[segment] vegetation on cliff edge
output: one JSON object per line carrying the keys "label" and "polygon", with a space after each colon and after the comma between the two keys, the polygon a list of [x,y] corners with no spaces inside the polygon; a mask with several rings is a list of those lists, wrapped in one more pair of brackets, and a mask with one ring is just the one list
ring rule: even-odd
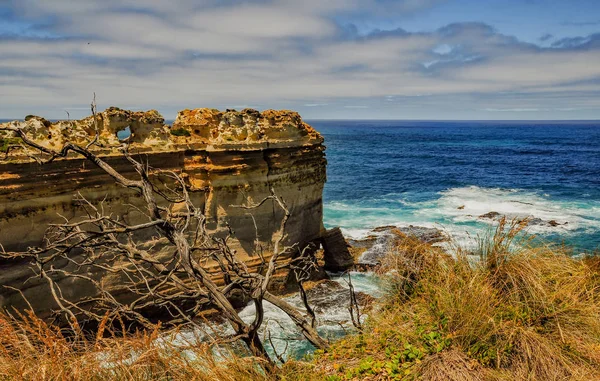
{"label": "vegetation on cliff edge", "polygon": [[410,238],[404,239],[386,258],[382,271],[387,273],[388,296],[373,314],[363,332],[337,342],[328,353],[319,353],[311,363],[295,363],[300,370],[296,377],[287,376],[287,380],[417,380],[585,380],[600,379],[600,260],[596,258],[574,259],[565,249],[548,246],[530,246],[531,239],[525,233],[527,221],[511,221],[501,220],[494,234],[481,240],[479,250],[481,260],[476,263],[460,248],[454,257]]}

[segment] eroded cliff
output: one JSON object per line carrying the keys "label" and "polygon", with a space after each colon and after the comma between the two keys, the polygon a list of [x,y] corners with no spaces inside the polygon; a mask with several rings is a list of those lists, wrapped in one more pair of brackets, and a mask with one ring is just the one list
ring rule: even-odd
{"label": "eroded cliff", "polygon": [[[247,109],[242,111],[205,109],[182,110],[172,126],[165,125],[164,118],[156,111],[136,112],[111,108],[84,120],[51,122],[31,115],[24,121],[16,121],[3,125],[20,128],[40,145],[59,150],[67,141],[86,146],[97,135],[97,143],[90,148],[126,177],[134,179],[138,175],[120,152],[119,132],[129,128],[129,152],[142,158],[151,168],[176,171],[185,179],[194,203],[205,210],[207,226],[211,233],[222,234],[231,226],[235,238],[232,245],[240,259],[250,266],[257,266],[261,260],[255,251],[260,247],[266,257],[270,254],[272,238],[283,216],[281,210],[268,203],[250,213],[236,206],[252,201],[256,202],[268,196],[271,188],[285,200],[291,213],[287,226],[286,244],[298,243],[302,246],[320,237],[322,232],[322,192],[326,177],[323,138],[295,112],[267,110],[263,112]],[[40,245],[48,225],[77,217],[83,212],[75,198],[77,194],[130,222],[144,220],[139,197],[135,192],[115,185],[108,175],[85,159],[74,155],[42,165],[32,159],[33,151],[10,147],[19,145],[19,140],[9,132],[0,132],[0,147],[9,153],[0,162],[0,242],[7,251],[17,251]],[[44,311],[53,306],[46,285],[39,280],[29,279],[32,273],[28,266],[3,261],[0,276],[0,285],[19,288],[38,310]],[[0,289],[0,306],[24,306],[22,296],[11,288]],[[74,298],[93,292],[70,279],[62,288]],[[108,274],[96,274],[114,288],[119,289],[119,279]],[[217,269],[211,268],[217,278]]]}

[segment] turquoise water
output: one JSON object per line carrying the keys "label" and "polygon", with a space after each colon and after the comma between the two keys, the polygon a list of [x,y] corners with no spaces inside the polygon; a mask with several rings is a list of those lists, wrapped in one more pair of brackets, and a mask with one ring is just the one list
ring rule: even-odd
{"label": "turquoise water", "polygon": [[[355,331],[348,311],[349,299],[349,289],[347,283],[347,275],[340,276],[332,274],[332,280],[340,285],[334,288],[331,284],[324,284],[308,295],[317,318],[317,329],[321,336],[329,340],[334,340]],[[313,352],[315,348],[305,339],[292,320],[279,309],[270,303],[265,301],[263,305],[264,309],[264,321],[259,331],[260,336],[264,338],[265,348],[274,359],[276,353],[286,358],[299,359]],[[209,337],[217,333],[224,337],[235,333],[228,323],[221,323],[199,330],[179,332],[175,337],[165,338],[176,344],[182,345],[209,341]],[[364,273],[352,272],[351,276],[355,292],[362,292],[375,297],[380,297],[383,292],[380,286],[381,281],[374,273]],[[239,313],[240,317],[248,323],[254,322],[255,314],[255,305],[251,303]],[[298,294],[283,299],[294,306],[304,312],[304,306]],[[364,322],[368,315],[361,315],[361,321]],[[267,339],[270,335],[271,341]]]}
{"label": "turquoise water", "polygon": [[[341,226],[347,236],[358,238],[365,235],[374,227],[385,225],[415,225],[440,228],[448,232],[461,244],[469,245],[493,223],[478,217],[490,211],[511,216],[528,216],[539,219],[530,228],[530,232],[546,239],[570,245],[581,252],[600,248],[600,122],[441,122],[387,121],[309,121],[313,126],[324,135],[328,162],[328,179],[324,195],[324,216],[326,227]],[[556,221],[561,226],[549,226],[550,221]]]}

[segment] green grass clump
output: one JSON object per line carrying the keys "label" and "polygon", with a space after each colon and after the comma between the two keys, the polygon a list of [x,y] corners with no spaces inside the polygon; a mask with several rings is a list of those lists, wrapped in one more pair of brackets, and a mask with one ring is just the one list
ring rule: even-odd
{"label": "green grass clump", "polygon": [[170,131],[171,135],[178,136],[184,136],[188,137],[191,136],[191,133],[187,130],[183,128],[178,128],[180,129],[171,129]]}
{"label": "green grass clump", "polygon": [[23,141],[19,138],[0,138],[0,152],[5,153],[7,152],[9,146],[19,144]]}

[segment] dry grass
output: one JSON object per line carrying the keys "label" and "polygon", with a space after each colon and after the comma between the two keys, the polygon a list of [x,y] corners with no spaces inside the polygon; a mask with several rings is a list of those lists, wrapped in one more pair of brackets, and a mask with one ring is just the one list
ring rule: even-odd
{"label": "dry grass", "polygon": [[[460,249],[453,256],[409,238],[403,239],[384,262],[389,287],[388,296],[377,313],[372,313],[367,327],[362,334],[345,338],[334,346],[331,352],[317,356],[316,369],[308,379],[343,380],[347,379],[506,380],[600,380],[600,260],[594,257],[583,260],[572,258],[565,249],[548,246],[531,246],[531,238],[526,235],[527,221],[510,221],[502,220],[493,234],[481,240],[479,252],[469,255]],[[473,262],[473,254],[482,260]]]}
{"label": "dry grass", "polygon": [[143,333],[125,338],[103,338],[102,332],[95,338],[87,340],[83,339],[74,340],[65,338],[59,329],[48,325],[31,314],[21,316],[17,319],[7,315],[0,316],[0,380],[136,380],[225,380],[229,381],[248,380],[268,380],[254,358],[248,357],[243,358],[228,352],[229,358],[217,358],[208,346],[196,343],[183,344],[179,342],[176,346],[171,340],[158,340],[159,331]]}
{"label": "dry grass", "polygon": [[483,381],[489,378],[478,363],[469,358],[462,352],[455,349],[451,349],[426,357],[417,367],[416,372],[423,380],[438,381]]}

